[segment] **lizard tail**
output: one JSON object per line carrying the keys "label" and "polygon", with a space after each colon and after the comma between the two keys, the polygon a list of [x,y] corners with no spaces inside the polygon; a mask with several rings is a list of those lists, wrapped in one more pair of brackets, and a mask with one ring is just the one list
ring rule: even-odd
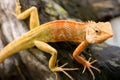
{"label": "lizard tail", "polygon": [[33,44],[29,43],[29,41],[26,41],[20,38],[16,40],[15,40],[10,43],[0,51],[0,63],[1,63],[7,58],[20,51],[25,49],[33,47]]}

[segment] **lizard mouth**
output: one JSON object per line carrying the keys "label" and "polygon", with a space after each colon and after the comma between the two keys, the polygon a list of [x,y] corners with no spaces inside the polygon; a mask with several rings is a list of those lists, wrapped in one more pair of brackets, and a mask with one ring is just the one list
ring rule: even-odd
{"label": "lizard mouth", "polygon": [[106,35],[99,37],[100,38],[94,37],[94,40],[90,42],[94,43],[98,43],[98,44],[102,43],[106,40],[113,36],[111,33],[111,35],[107,35],[106,33]]}

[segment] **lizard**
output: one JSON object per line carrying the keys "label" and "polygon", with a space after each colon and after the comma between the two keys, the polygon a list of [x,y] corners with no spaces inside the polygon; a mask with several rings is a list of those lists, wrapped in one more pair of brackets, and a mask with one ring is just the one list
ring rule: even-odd
{"label": "lizard", "polygon": [[91,57],[87,60],[80,56],[81,52],[90,44],[98,44],[103,42],[109,38],[113,36],[113,33],[110,22],[97,22],[93,21],[83,22],[79,22],[67,20],[56,20],[45,23],[40,25],[40,23],[37,8],[33,6],[23,12],[21,12],[21,6],[19,0],[16,0],[16,11],[15,15],[18,20],[23,20],[30,16],[30,31],[27,32],[17,39],[14,40],[6,46],[0,51],[0,63],[1,63],[7,58],[15,54],[15,53],[25,49],[31,48],[35,46],[39,49],[45,52],[50,54],[51,56],[49,60],[49,67],[52,72],[55,73],[57,80],[57,72],[62,72],[66,75],[72,80],[74,79],[64,70],[76,70],[76,68],[65,68],[63,67],[67,64],[66,63],[61,66],[56,65],[57,61],[57,50],[48,44],[46,43],[50,42],[54,42],[67,41],[76,42],[80,43],[73,53],[73,57],[76,61],[84,66],[83,72],[81,73],[84,73],[87,68],[90,72],[94,80],[95,78],[95,76],[91,68],[92,68],[100,72],[100,71],[101,70],[96,67],[95,67],[91,65],[97,61],[98,60],[95,60],[91,61]]}

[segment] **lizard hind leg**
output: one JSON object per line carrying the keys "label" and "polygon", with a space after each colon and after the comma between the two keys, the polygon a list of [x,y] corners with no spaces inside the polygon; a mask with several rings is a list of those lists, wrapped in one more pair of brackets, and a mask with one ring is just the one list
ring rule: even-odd
{"label": "lizard hind leg", "polygon": [[21,13],[21,9],[20,2],[19,0],[15,0],[16,6],[16,15],[19,15]]}
{"label": "lizard hind leg", "polygon": [[38,13],[37,8],[33,6],[32,7],[28,9],[23,12],[21,12],[21,8],[19,0],[16,0],[16,14],[15,15],[17,19],[22,20],[23,20],[30,16],[30,29],[32,29],[39,26],[40,24]]}
{"label": "lizard hind leg", "polygon": [[51,54],[51,56],[49,62],[49,67],[52,72],[56,75],[56,80],[58,80],[57,72],[62,72],[66,75],[72,80],[74,79],[64,70],[70,71],[68,70],[78,70],[78,68],[62,68],[64,67],[68,64],[66,63],[61,66],[58,66],[57,59],[57,51],[52,47],[46,43],[41,41],[35,40],[34,43],[36,47],[43,51]]}
{"label": "lizard hind leg", "polygon": [[63,64],[64,65],[57,67],[59,66],[57,66],[51,70],[55,73],[56,77],[56,80],[58,80],[58,77],[57,72],[62,72],[72,80],[74,79],[65,71],[76,70],[80,70],[77,68],[62,68],[64,67],[69,63],[67,63]]}

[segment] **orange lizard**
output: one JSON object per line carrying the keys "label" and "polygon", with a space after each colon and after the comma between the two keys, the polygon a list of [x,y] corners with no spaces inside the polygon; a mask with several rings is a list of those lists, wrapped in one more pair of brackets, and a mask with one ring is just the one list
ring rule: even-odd
{"label": "orange lizard", "polygon": [[73,56],[77,62],[78,62],[84,66],[83,73],[85,72],[86,68],[89,70],[93,77],[94,80],[95,78],[94,74],[91,69],[92,68],[100,72],[101,71],[97,68],[91,65],[92,64],[97,61],[95,60],[91,62],[90,63],[91,58],[90,57],[88,61],[83,58],[80,56],[79,56],[81,52],[85,49],[88,44],[92,44],[101,43],[107,39],[113,36],[113,33],[111,28],[111,24],[108,22],[99,22],[97,23],[93,21],[83,22],[78,22],[66,20],[57,20],[53,21],[40,25],[38,17],[38,13],[36,7],[32,7],[22,13],[21,12],[19,0],[16,0],[16,18],[20,20],[22,20],[30,16],[30,31],[26,33],[17,39],[13,41],[10,43],[0,51],[0,63],[1,63],[7,58],[19,51],[22,50],[29,48],[31,48],[35,46],[39,49],[43,51],[51,54],[51,56],[49,62],[49,66],[50,70],[54,72],[56,74],[61,71],[62,72],[66,74],[71,80],[73,78],[67,73],[63,70],[76,70],[76,68],[63,68],[66,64],[63,65],[59,67],[56,65],[57,55],[57,50],[47,44],[47,42],[51,42],[68,41],[78,42],[80,43],[73,53]]}

